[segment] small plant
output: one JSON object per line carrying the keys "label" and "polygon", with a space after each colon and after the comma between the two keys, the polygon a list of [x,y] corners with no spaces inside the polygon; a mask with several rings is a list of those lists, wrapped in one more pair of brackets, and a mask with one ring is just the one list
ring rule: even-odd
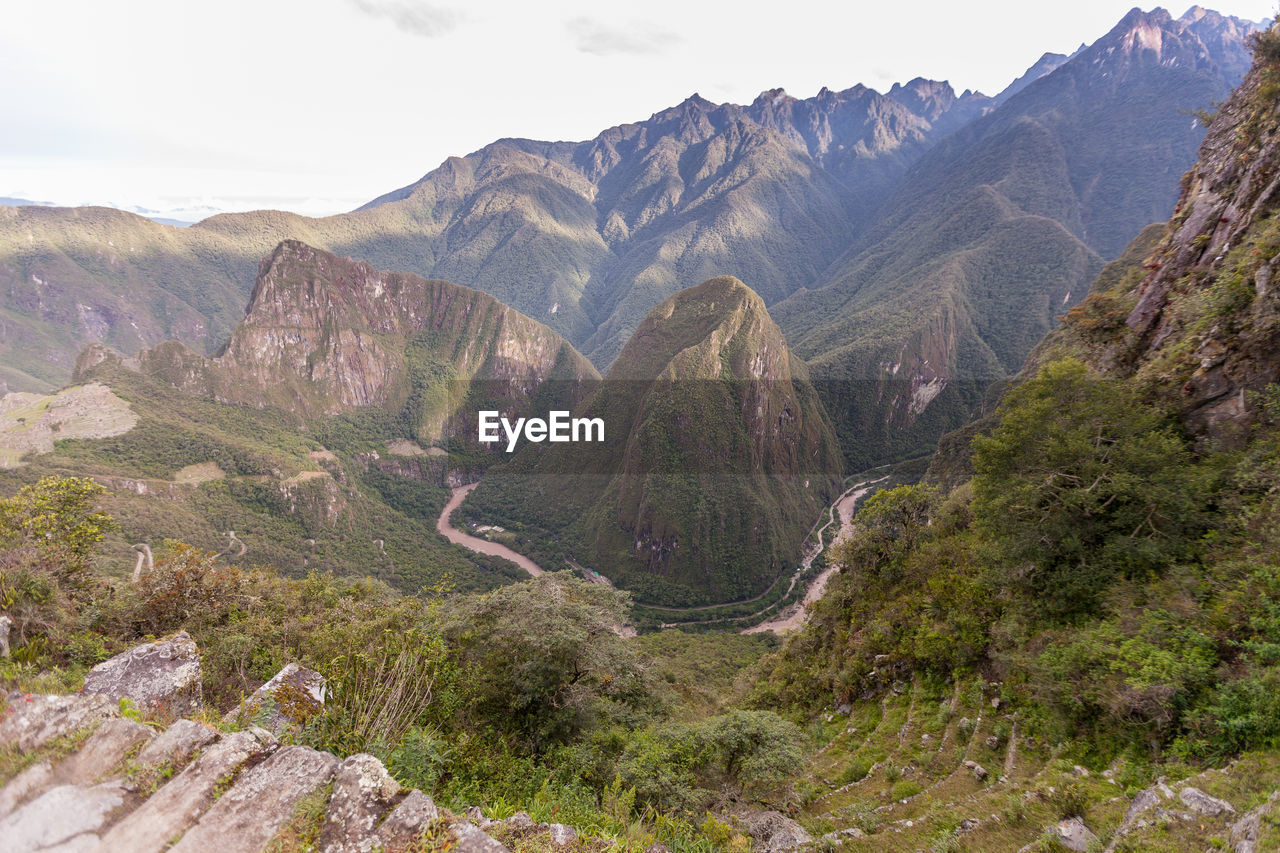
{"label": "small plant", "polygon": [[895,801],[898,801],[911,798],[921,793],[922,789],[921,785],[917,782],[913,780],[902,780],[893,786],[890,792],[890,798]]}
{"label": "small plant", "polygon": [[1088,794],[1078,782],[1068,782],[1059,787],[1051,797],[1051,804],[1061,819],[1066,819],[1085,816],[1088,808]]}

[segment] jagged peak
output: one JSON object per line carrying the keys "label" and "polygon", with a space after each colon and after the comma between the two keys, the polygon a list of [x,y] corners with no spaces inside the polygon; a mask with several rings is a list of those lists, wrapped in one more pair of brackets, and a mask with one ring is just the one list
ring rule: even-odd
{"label": "jagged peak", "polygon": [[[751,105],[752,107],[776,106],[788,101],[793,102],[798,100],[791,96],[782,87],[776,87],[762,92],[755,98]],[[825,86],[823,91],[826,91]]]}

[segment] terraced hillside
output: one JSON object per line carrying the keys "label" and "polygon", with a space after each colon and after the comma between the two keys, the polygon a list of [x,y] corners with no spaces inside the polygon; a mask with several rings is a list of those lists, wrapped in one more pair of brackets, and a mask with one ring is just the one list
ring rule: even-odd
{"label": "terraced hillside", "polygon": [[1077,849],[1070,839],[1085,839],[1089,850],[1172,851],[1213,849],[1268,850],[1280,844],[1280,810],[1271,811],[1280,795],[1280,757],[1271,752],[1246,755],[1222,768],[1197,772],[1174,768],[1155,785],[1145,786],[1135,778],[1136,767],[1122,762],[1091,770],[1063,758],[1064,745],[1027,734],[1018,714],[999,698],[1000,685],[969,679],[950,687],[918,679],[913,683],[891,682],[882,700],[858,702],[844,714],[828,714],[822,728],[824,742],[798,781],[803,803],[800,820],[814,838],[846,850],[887,851],[1003,851]]}

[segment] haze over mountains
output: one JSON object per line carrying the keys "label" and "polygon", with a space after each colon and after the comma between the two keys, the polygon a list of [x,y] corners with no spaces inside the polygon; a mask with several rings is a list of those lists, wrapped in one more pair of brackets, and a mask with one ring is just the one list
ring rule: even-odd
{"label": "haze over mountains", "polygon": [[349,214],[315,219],[274,211],[216,216],[181,231],[112,209],[0,208],[1,376],[11,389],[47,389],[65,382],[80,347],[99,341],[129,354],[172,337],[210,355],[222,349],[241,315],[261,259],[287,238],[374,264],[479,288],[562,334],[603,371],[650,310],[673,293],[718,275],[735,275],[763,298],[799,356],[809,361],[849,460],[856,465],[925,450],[941,431],[962,422],[982,385],[1013,370],[1057,314],[1081,297],[1084,285],[1143,225],[1166,216],[1204,130],[1189,112],[1222,99],[1248,66],[1242,38],[1257,25],[1194,8],[1176,20],[1163,10],[1129,13],[1110,34],[1069,58],[1048,54],[1003,93],[993,98],[919,78],[882,94],[861,86],[800,100],[773,89],[747,105],[715,105],[696,95],[641,122],[619,126],[581,143],[501,139]]}

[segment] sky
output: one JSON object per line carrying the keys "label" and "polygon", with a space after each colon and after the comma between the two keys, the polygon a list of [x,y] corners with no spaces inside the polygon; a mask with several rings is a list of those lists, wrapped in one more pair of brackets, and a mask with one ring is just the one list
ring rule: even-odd
{"label": "sky", "polygon": [[[192,220],[219,211],[279,208],[316,216],[346,211],[421,177],[451,155],[465,155],[500,137],[587,140],[610,126],[644,119],[696,92],[715,102],[749,103],[762,91],[780,86],[800,98],[861,83],[881,91],[920,75],[994,95],[1046,52],[1067,53],[1104,35],[1132,7],[1132,0],[913,2],[810,0],[764,3],[650,0],[644,4],[573,0],[222,0],[210,4],[163,0],[44,0],[24,4],[8,0],[0,33],[0,195],[63,204],[106,204]],[[1210,9],[1254,20],[1274,17],[1278,0],[1225,0]]]}

